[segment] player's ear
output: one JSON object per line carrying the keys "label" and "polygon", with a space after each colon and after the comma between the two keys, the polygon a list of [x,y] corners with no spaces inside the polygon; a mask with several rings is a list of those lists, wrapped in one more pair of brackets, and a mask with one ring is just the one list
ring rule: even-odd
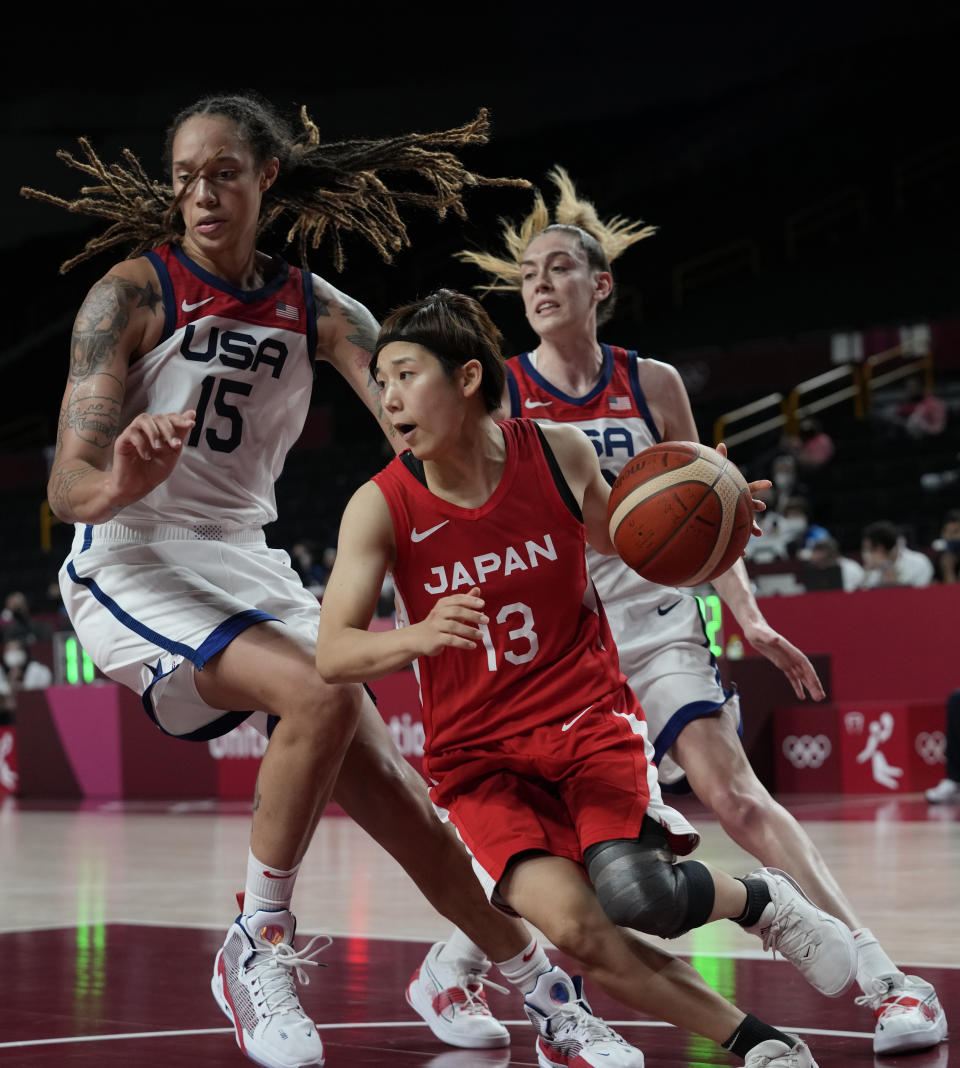
{"label": "player's ear", "polygon": [[279,172],[279,161],[277,157],[271,157],[265,164],[261,173],[260,188],[261,193],[265,192],[275,181]]}
{"label": "player's ear", "polygon": [[461,377],[461,386],[465,397],[471,396],[477,392],[480,388],[482,377],[482,366],[479,360],[471,359],[459,368],[459,372]]}
{"label": "player's ear", "polygon": [[599,302],[609,297],[613,287],[613,280],[611,272],[602,271],[598,271],[595,276],[594,281],[596,295]]}

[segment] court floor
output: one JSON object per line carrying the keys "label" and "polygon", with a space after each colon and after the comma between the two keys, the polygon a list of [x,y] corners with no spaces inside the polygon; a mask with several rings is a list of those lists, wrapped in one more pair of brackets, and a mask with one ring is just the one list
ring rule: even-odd
{"label": "court floor", "polygon": [[[244,877],[249,826],[246,805],[215,803],[87,803],[77,806],[7,801],[0,805],[0,959],[3,963],[0,1065],[39,1068],[55,1065],[238,1068],[248,1064],[208,991],[213,957],[235,912],[234,895]],[[431,943],[444,937],[449,924],[422,900],[404,872],[344,816],[324,819],[297,886],[298,944],[320,931],[334,937],[321,959],[327,964],[302,991],[302,1002],[321,1028],[330,1068],[395,1065],[399,1068],[476,1068],[537,1065],[533,1031],[525,1021],[519,996],[489,993],[490,1005],[511,1030],[511,1048],[486,1052],[455,1050],[442,1045],[404,1002],[403,986]],[[918,794],[904,797],[781,797],[809,831],[865,922],[902,967],[935,983],[951,1023],[960,1009],[960,806],[928,806]],[[836,1000],[813,993],[789,964],[764,953],[757,940],[724,921],[669,943],[669,949],[689,958],[711,984],[746,1010],[807,1039],[821,1068],[946,1068],[953,1051],[955,1068],[960,1068],[960,1038],[908,1056],[873,1057],[871,1013],[853,1002],[857,989]],[[740,1063],[712,1044],[623,1008],[587,984],[593,1008],[645,1052],[648,1068],[693,1068]],[[678,803],[704,835],[699,856],[739,874],[756,866],[691,799]],[[554,951],[556,962],[573,967]]]}

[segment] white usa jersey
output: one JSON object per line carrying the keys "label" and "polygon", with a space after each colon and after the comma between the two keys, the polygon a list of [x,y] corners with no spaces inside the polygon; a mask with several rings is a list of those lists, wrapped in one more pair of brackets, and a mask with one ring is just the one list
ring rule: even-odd
{"label": "white usa jersey", "polygon": [[[565,394],[538,372],[530,352],[510,359],[507,364],[511,416],[575,424],[590,438],[607,481],[612,484],[625,466],[635,455],[662,440],[640,385],[637,370],[639,359],[636,352],[609,345],[601,345],[604,361],[599,381],[588,394],[578,398]],[[625,598],[635,604],[639,601],[660,601],[664,589],[641,578],[617,557],[600,554],[587,546],[589,569],[604,605]]]}
{"label": "white usa jersey", "polygon": [[[734,692],[723,688],[696,600],[688,590],[662,586],[641,578],[618,557],[602,555],[587,547],[588,567],[605,610],[619,652],[621,667],[644,711],[662,786],[680,782],[684,773],[668,753],[682,728],[693,719],[721,711],[739,725],[739,706]],[[611,485],[631,457],[662,440],[639,382],[640,359],[634,351],[602,344],[603,365],[599,381],[587,395],[575,398],[562,392],[539,373],[529,352],[507,361],[510,415],[576,425],[591,439],[605,476]]]}
{"label": "white usa jersey", "polygon": [[274,485],[282,470],[285,456],[299,436],[308,413],[313,385],[316,327],[312,275],[277,259],[269,281],[255,292],[235,288],[193,262],[177,247],[168,245],[146,253],[160,280],[165,319],[161,338],[155,348],[130,363],[120,425],[127,426],[140,412],[165,413],[196,409],[196,424],[185,438],[182,455],[170,477],[142,499],[121,510],[116,519],[132,527],[160,523],[180,525],[214,524],[222,529],[260,527],[277,519]]}

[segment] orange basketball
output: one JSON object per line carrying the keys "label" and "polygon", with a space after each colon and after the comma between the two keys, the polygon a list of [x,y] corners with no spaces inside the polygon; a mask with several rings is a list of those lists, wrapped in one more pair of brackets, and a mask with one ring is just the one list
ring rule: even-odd
{"label": "orange basketball", "polygon": [[698,443],[673,441],[657,444],[641,452],[624,467],[612,488],[608,508],[609,533],[621,558],[644,578],[664,585],[695,586],[708,581],[728,570],[742,554],[752,531],[753,509],[749,487],[737,467],[710,447]]}

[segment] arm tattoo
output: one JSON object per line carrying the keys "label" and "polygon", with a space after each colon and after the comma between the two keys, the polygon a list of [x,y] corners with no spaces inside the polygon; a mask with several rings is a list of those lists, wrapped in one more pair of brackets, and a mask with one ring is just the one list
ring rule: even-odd
{"label": "arm tattoo", "polygon": [[86,465],[82,468],[66,468],[62,466],[54,468],[49,488],[49,494],[50,506],[56,514],[67,521],[75,514],[70,501],[70,494],[73,487],[89,473],[89,469]]}
{"label": "arm tattoo", "polygon": [[103,449],[110,449],[120,430],[121,401],[124,391],[123,383],[114,375],[104,372],[97,376],[97,381],[83,381],[73,385],[61,408],[57,432],[57,447],[61,446],[66,431],[71,430],[83,441]]}
{"label": "arm tattoo", "polygon": [[344,307],[344,315],[355,331],[347,335],[347,340],[354,344],[363,351],[368,361],[374,350],[379,330],[376,321],[367,309],[361,305],[353,304]]}
{"label": "arm tattoo", "polygon": [[115,275],[108,275],[94,286],[78,313],[72,337],[71,350],[70,379],[81,380],[95,373],[113,357],[116,344],[130,320],[131,309],[147,307],[155,313],[161,301],[160,294],[151,282],[142,287]]}

